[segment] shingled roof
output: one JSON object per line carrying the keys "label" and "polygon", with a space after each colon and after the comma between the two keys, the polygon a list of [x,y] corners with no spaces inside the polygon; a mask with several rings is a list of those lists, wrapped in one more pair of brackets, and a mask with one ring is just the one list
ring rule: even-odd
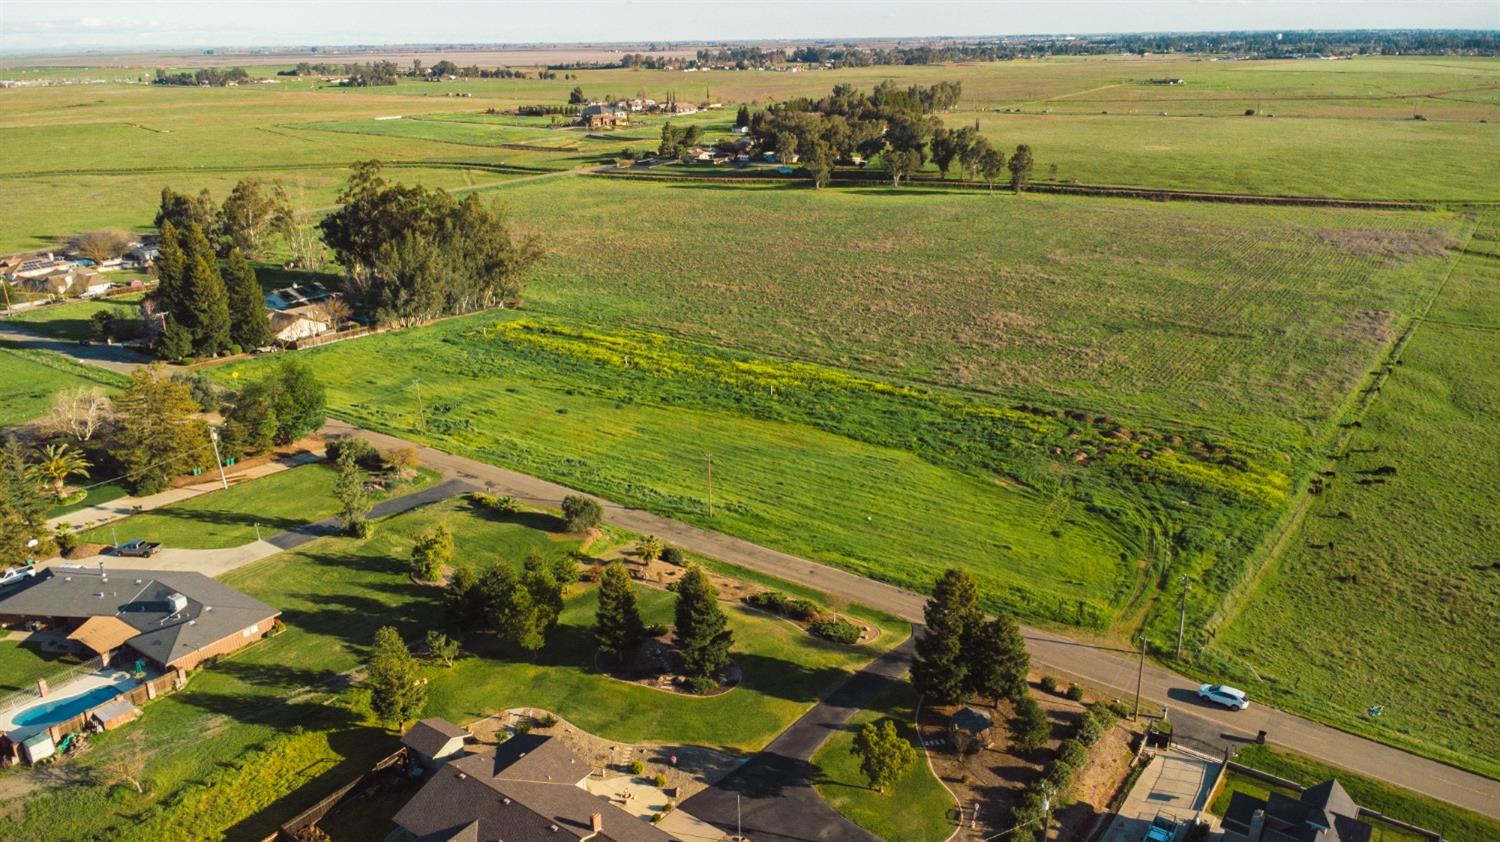
{"label": "shingled roof", "polygon": [[[423,842],[463,838],[481,842],[555,842],[570,836],[578,840],[594,834],[592,819],[597,813],[603,825],[595,839],[604,842],[670,842],[671,836],[578,785],[591,771],[560,740],[538,735],[517,735],[493,750],[455,760],[440,769],[395,817],[396,823]],[[467,835],[476,822],[478,835]]]}
{"label": "shingled roof", "polygon": [[[136,634],[123,642],[166,667],[246,628],[272,620],[281,612],[207,576],[196,572],[125,569],[99,570],[56,567],[44,571],[32,585],[0,601],[0,616],[33,617],[86,620],[98,617],[112,617],[134,629]],[[118,624],[93,624],[97,627],[105,626],[118,630]]]}

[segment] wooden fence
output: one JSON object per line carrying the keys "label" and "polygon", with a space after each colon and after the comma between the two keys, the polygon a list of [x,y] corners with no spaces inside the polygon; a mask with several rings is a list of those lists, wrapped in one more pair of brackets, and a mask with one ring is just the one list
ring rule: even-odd
{"label": "wooden fence", "polygon": [[125,699],[137,707],[148,701],[179,689],[185,685],[187,680],[185,672],[178,670],[146,681],[126,692],[103,702],[76,716],[51,726],[47,730],[55,744],[69,733],[84,731],[87,727],[90,714],[99,707],[119,699]]}
{"label": "wooden fence", "polygon": [[355,780],[337,790],[281,825],[277,832],[266,837],[261,842],[298,842],[298,834],[315,825],[351,797],[371,785],[378,783],[380,779],[392,774],[405,774],[407,761],[407,750],[403,747],[379,761],[368,771]]}

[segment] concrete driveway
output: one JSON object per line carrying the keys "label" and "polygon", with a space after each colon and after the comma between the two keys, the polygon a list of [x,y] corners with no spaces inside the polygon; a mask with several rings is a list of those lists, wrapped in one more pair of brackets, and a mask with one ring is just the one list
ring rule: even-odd
{"label": "concrete driveway", "polygon": [[1219,773],[1221,762],[1174,748],[1157,754],[1138,779],[1103,838],[1103,842],[1139,842],[1154,818],[1160,815],[1182,822],[1190,821],[1204,808]]}

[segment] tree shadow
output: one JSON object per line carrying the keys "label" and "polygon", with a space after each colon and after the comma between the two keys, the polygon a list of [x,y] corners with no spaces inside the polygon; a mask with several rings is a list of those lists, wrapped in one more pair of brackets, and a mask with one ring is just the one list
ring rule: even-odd
{"label": "tree shadow", "polygon": [[394,737],[384,730],[372,727],[351,726],[342,728],[329,735],[329,746],[343,759],[319,773],[317,777],[285,795],[229,828],[223,837],[232,842],[258,842],[276,833],[280,825],[370,770],[381,758],[395,750],[397,743]]}

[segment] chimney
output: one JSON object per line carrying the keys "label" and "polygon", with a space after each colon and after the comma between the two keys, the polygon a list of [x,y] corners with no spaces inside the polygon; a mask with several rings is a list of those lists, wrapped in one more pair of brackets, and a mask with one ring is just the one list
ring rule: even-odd
{"label": "chimney", "polygon": [[603,815],[599,811],[591,815],[591,825],[593,833],[597,834],[603,832]]}

